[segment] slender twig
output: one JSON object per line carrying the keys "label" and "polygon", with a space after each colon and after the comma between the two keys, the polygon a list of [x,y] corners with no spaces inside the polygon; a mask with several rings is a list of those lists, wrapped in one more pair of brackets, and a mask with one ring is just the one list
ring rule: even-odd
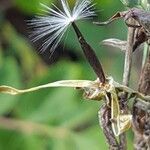
{"label": "slender twig", "polygon": [[[123,81],[123,85],[128,86],[129,86],[130,75],[131,71],[132,57],[132,52],[133,48],[132,50],[133,46],[134,38],[135,28],[130,28],[129,26],[128,30],[127,45],[127,49],[125,55],[125,61],[124,68]],[[133,25],[133,20],[131,20],[131,21]]]}
{"label": "slender twig", "polygon": [[[133,44],[134,40],[135,28],[128,27],[128,31],[127,44],[127,48],[125,54],[125,61],[124,68],[123,81],[123,85],[128,86],[129,86],[129,83],[131,71],[132,58]],[[127,145],[126,134],[124,133],[120,135],[119,138],[120,143],[120,147],[122,150],[126,150],[127,149]],[[127,93],[123,93],[120,97],[121,103],[121,111],[122,109],[125,113],[127,110],[127,103],[126,105],[127,97]],[[135,24],[133,20],[131,18],[129,21],[130,24]]]}

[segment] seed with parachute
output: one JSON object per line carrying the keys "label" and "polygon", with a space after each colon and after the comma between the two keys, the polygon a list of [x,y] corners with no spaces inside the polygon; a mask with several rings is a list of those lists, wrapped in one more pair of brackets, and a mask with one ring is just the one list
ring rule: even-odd
{"label": "seed with parachute", "polygon": [[40,51],[43,52],[47,49],[50,48],[50,52],[53,52],[55,49],[59,44],[63,36],[72,23],[73,22],[74,22],[81,19],[88,19],[95,15],[94,9],[93,8],[94,4],[91,4],[91,0],[77,0],[73,9],[71,10],[67,1],[68,0],[60,0],[62,7],[62,9],[58,8],[56,5],[52,4],[53,8],[51,8],[43,4],[41,4],[43,13],[39,16],[37,16],[33,19],[29,21],[29,25],[33,30],[30,36],[33,42],[34,42],[38,41],[42,39],[43,41],[43,43],[40,48]]}

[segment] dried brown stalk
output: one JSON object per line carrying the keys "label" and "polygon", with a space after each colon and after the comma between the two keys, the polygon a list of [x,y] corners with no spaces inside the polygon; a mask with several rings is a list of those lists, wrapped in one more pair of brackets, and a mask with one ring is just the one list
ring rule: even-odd
{"label": "dried brown stalk", "polygon": [[[125,55],[124,73],[123,76],[123,85],[128,86],[129,86],[130,75],[131,73],[132,57],[133,47],[135,32],[135,28],[128,27],[128,31],[127,44]],[[121,110],[124,112],[122,113],[126,113],[128,112],[127,99],[127,93],[122,93],[120,97],[120,104]],[[126,134],[124,133],[120,135],[119,138],[120,145],[120,149],[125,150],[127,149],[127,145]],[[135,21],[132,19],[130,19],[129,22],[131,24],[135,24]]]}
{"label": "dried brown stalk", "polygon": [[[149,150],[150,148],[150,102],[147,102],[147,107],[143,107],[143,105],[136,98],[133,108],[133,118],[134,132],[135,136],[134,145],[136,150],[141,150],[141,149],[145,150]],[[149,55],[145,64],[142,70],[140,78],[139,87],[139,92],[140,92],[146,95],[150,95],[150,48],[149,51]]]}
{"label": "dried brown stalk", "polygon": [[112,130],[111,121],[110,122],[111,114],[111,108],[106,105],[108,104],[104,104],[100,109],[98,113],[99,121],[100,125],[102,128],[104,134],[106,138],[107,142],[109,145],[109,149],[112,150],[119,150],[119,144]]}

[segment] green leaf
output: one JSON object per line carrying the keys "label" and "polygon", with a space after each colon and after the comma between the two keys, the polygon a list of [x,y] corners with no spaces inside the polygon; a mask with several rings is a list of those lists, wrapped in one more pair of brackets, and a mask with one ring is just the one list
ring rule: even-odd
{"label": "green leaf", "polygon": [[41,139],[38,138],[32,135],[27,135],[19,133],[12,131],[4,130],[0,130],[0,149],[3,150],[35,150],[33,149],[39,150],[43,150],[43,143],[42,143]]}
{"label": "green leaf", "polygon": [[51,93],[49,95],[41,105],[40,107],[36,109],[36,111],[31,114],[27,117],[31,120],[37,121],[41,121],[43,122],[48,121],[52,123],[59,124],[59,122],[62,122],[62,120],[66,120],[72,113],[76,113],[76,109],[75,109],[77,106],[75,100],[75,91],[71,89],[61,88],[56,90],[55,90]]}
{"label": "green leaf", "polygon": [[[62,87],[60,90],[58,89],[47,89],[31,93],[23,95],[20,96],[21,101],[19,101],[16,111],[16,112],[20,117],[27,118],[31,116],[31,114],[38,112],[37,110],[44,109],[41,107],[44,107],[45,103],[51,103],[51,101],[56,100],[63,97],[64,93],[61,92],[62,91],[66,92],[64,91]],[[69,62],[71,63],[65,62],[67,63],[61,62],[60,62],[49,69],[47,73],[40,78],[35,78],[35,82],[31,82],[33,83],[29,85],[31,87],[39,85],[46,83],[55,81],[59,80],[74,79],[80,79],[81,73],[81,69],[79,65]],[[76,92],[73,90],[70,91],[72,94]],[[57,92],[59,90],[61,95],[59,96]],[[59,99],[59,101],[64,101],[60,99]],[[65,89],[66,91],[69,89]],[[40,118],[42,117],[40,116],[39,116]],[[57,99],[53,99],[56,98],[57,98]],[[47,108],[49,111],[48,107]],[[43,110],[46,111],[48,110]],[[52,95],[54,96],[51,96]],[[67,96],[66,97],[67,99]]]}

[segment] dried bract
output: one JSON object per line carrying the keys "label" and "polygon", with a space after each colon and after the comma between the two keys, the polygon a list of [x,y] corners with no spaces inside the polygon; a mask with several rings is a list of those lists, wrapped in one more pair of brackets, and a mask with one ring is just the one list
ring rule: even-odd
{"label": "dried bract", "polygon": [[[134,52],[137,48],[138,47],[143,43],[147,41],[148,41],[148,40],[150,36],[150,12],[142,10],[143,9],[133,8],[128,11],[118,12],[112,17],[109,20],[105,22],[94,22],[95,24],[100,25],[100,26],[109,24],[119,18],[123,18],[125,22],[128,27],[138,28],[138,30],[135,41],[133,45],[133,50]],[[136,22],[136,24],[129,24],[128,21],[130,18],[134,19]]]}

